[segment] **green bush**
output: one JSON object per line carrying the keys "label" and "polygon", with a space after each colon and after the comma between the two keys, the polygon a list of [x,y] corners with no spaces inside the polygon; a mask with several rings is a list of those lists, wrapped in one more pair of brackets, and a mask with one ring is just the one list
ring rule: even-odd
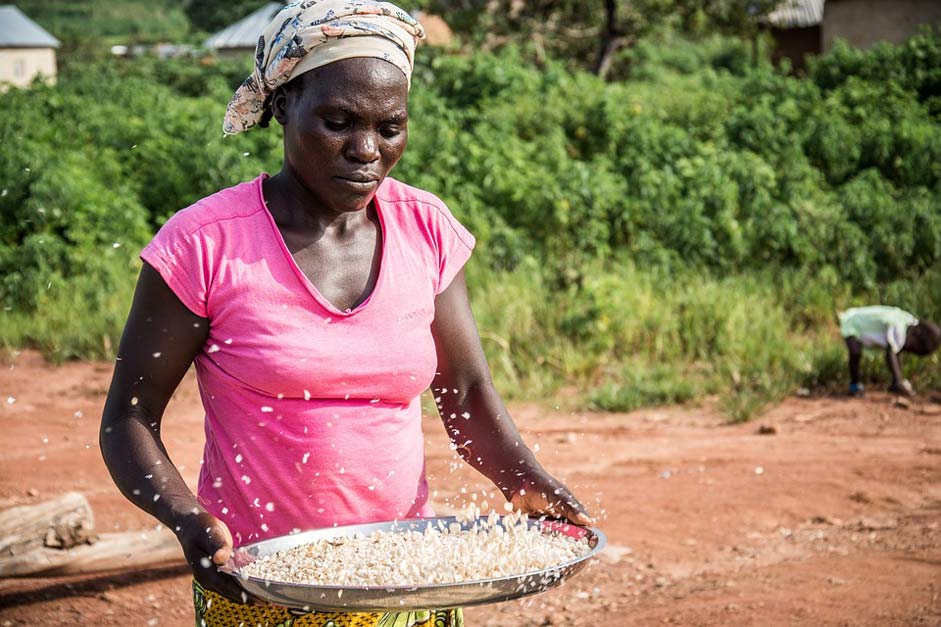
{"label": "green bush", "polygon": [[703,392],[703,386],[696,380],[683,375],[679,377],[671,366],[638,370],[630,370],[624,373],[623,379],[618,383],[609,383],[595,389],[589,394],[587,402],[589,408],[602,411],[628,412],[644,406],[674,404],[681,404],[699,397]]}

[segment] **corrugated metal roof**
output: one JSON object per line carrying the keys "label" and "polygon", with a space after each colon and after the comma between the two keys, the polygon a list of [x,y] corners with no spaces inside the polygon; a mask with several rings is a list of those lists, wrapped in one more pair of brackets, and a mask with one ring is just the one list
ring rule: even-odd
{"label": "corrugated metal roof", "polygon": [[823,20],[824,0],[784,0],[775,10],[768,14],[767,19],[774,26],[780,28],[802,28],[820,25]]}
{"label": "corrugated metal roof", "polygon": [[259,9],[208,38],[203,44],[208,48],[216,49],[239,48],[255,48],[259,37],[277,12],[285,5],[281,2],[268,2]]}
{"label": "corrugated metal roof", "polygon": [[59,47],[60,42],[54,37],[20,11],[15,5],[0,5],[0,47],[10,48]]}

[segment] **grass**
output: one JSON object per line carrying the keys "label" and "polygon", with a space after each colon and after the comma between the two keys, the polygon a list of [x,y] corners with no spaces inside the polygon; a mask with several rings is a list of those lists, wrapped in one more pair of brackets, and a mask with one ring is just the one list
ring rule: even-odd
{"label": "grass", "polygon": [[36,311],[23,312],[10,309],[0,312],[0,344],[7,352],[24,347],[38,349],[50,362],[59,363],[72,359],[113,359],[131,303],[137,268],[120,263],[109,269],[118,273],[106,282],[112,286],[106,288],[104,279],[85,276],[66,281],[50,281],[48,290],[40,295]]}
{"label": "grass", "polygon": [[[494,271],[475,261],[467,270],[471,297],[482,341],[498,388],[507,399],[564,402],[586,409],[628,411],[644,406],[693,402],[707,395],[718,395],[719,405],[732,422],[746,420],[801,387],[828,392],[842,391],[846,384],[846,354],[833,317],[839,308],[867,301],[825,284],[825,279],[788,273],[776,276],[764,272],[716,279],[703,274],[671,275],[638,269],[627,262],[589,265],[572,285],[561,285],[536,261],[528,258],[513,271]],[[24,347],[39,348],[51,361],[113,357],[131,299],[137,266],[124,260],[108,267],[108,276],[98,280],[88,276],[51,283],[35,312],[0,311],[0,345],[9,350]],[[902,358],[905,371],[918,389],[941,389],[938,354],[928,358]],[[939,278],[931,272],[919,281],[892,285],[885,291],[929,310],[937,304],[928,288]],[[889,384],[881,354],[867,355],[863,364],[864,381],[878,388]],[[928,314],[937,318],[937,308]]]}
{"label": "grass", "polygon": [[[837,310],[866,302],[891,302],[881,293],[851,295],[849,288],[825,276],[794,272],[765,272],[720,278],[694,273],[677,276],[635,269],[629,262],[601,264],[584,269],[581,284],[559,289],[533,261],[510,272],[493,272],[474,266],[469,276],[475,313],[497,386],[508,398],[557,400],[561,389],[578,389],[580,407],[609,411],[629,411],[642,406],[690,402],[717,393],[722,410],[733,421],[748,420],[765,407],[804,387],[833,392],[843,390],[847,383],[845,350],[834,320]],[[901,283],[893,288],[900,306],[920,305],[927,316],[937,319],[938,305],[924,297],[937,277],[932,272],[917,281]],[[906,374],[922,389],[937,389],[940,383],[937,354],[930,358],[902,358]],[[881,355],[867,356],[863,369],[864,381],[879,385],[889,384]]]}
{"label": "grass", "polygon": [[587,402],[588,408],[601,411],[630,411],[644,406],[680,404],[695,400],[711,390],[710,382],[690,373],[677,373],[669,367],[660,366],[655,367],[630,369],[624,373],[622,381],[605,383],[591,390],[588,395]]}

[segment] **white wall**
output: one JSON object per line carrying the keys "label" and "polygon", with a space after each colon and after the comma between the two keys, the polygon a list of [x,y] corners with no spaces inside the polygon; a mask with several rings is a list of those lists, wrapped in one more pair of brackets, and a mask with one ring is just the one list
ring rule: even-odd
{"label": "white wall", "polygon": [[55,50],[51,48],[0,48],[0,89],[6,84],[21,87],[28,86],[37,74],[42,74],[49,82],[55,82],[57,71]]}

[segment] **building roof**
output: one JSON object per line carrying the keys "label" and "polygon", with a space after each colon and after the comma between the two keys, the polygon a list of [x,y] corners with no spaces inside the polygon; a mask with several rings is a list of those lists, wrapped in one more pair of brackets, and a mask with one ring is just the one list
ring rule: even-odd
{"label": "building roof", "polygon": [[[254,50],[260,35],[278,11],[284,6],[284,2],[269,2],[252,13],[208,38],[203,45],[208,48],[215,49],[241,49],[245,48]],[[445,45],[453,39],[453,34],[445,21],[439,16],[418,12],[412,16],[420,21],[425,28],[426,34],[425,43],[433,45]]]}
{"label": "building roof", "polygon": [[783,0],[767,17],[768,22],[775,27],[784,29],[793,28],[804,28],[819,25],[823,22],[824,0]]}
{"label": "building roof", "polygon": [[232,49],[245,48],[254,49],[261,34],[277,12],[284,6],[284,2],[269,2],[252,13],[213,35],[204,42],[205,47],[215,49]]}
{"label": "building roof", "polygon": [[60,41],[54,37],[24,14],[15,5],[0,5],[0,48],[38,48],[59,47]]}

